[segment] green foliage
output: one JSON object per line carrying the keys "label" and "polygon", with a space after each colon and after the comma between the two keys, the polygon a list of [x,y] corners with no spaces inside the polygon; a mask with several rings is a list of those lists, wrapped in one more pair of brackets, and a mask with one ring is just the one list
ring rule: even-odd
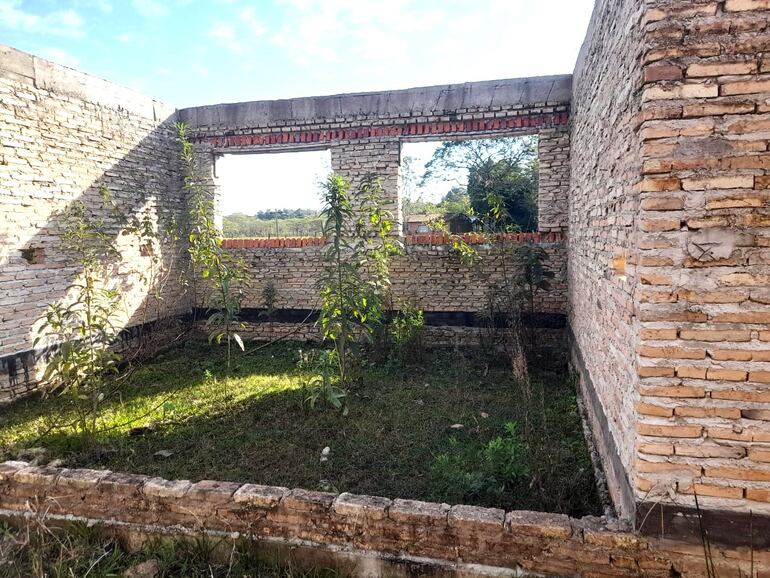
{"label": "green foliage", "polygon": [[522,443],[515,422],[507,422],[504,427],[505,433],[490,440],[479,447],[475,447],[460,443],[456,437],[449,438],[449,450],[437,456],[433,465],[433,472],[438,484],[452,500],[461,503],[479,500],[494,501],[513,489],[519,481],[529,475],[526,459],[527,448]]}
{"label": "green foliage", "polygon": [[34,343],[36,347],[42,340],[53,342],[58,348],[48,361],[41,383],[48,391],[67,396],[78,414],[71,426],[88,438],[96,432],[100,406],[108,395],[107,380],[117,373],[117,365],[122,357],[110,349],[119,332],[116,322],[121,303],[121,294],[107,286],[109,264],[115,261],[119,255],[106,228],[104,220],[91,215],[82,202],[76,200],[60,216],[62,228],[61,239],[63,250],[82,271],[68,289],[69,303],[53,303],[48,306]]}
{"label": "green foliage", "polygon": [[485,216],[491,211],[487,200],[491,192],[502,198],[506,208],[506,224],[517,230],[532,231],[537,227],[537,206],[536,202],[539,169],[537,160],[536,139],[532,137],[514,138],[451,141],[442,143],[426,166],[426,171],[422,178],[422,185],[431,180],[447,180],[456,178],[458,172],[467,175],[467,180],[462,187],[450,192],[444,200],[444,212],[451,214],[470,214],[462,196],[463,191],[467,194],[468,202],[474,214]]}
{"label": "green foliage", "polygon": [[423,311],[410,302],[404,302],[391,322],[389,327],[392,346],[392,353],[396,360],[402,363],[421,360],[423,351],[422,338],[424,323]]}
{"label": "green foliage", "polygon": [[335,409],[342,409],[347,392],[337,385],[338,375],[338,362],[336,358],[336,350],[312,350],[308,351],[299,351],[298,369],[306,373],[301,382],[303,394],[303,403],[307,404],[310,409],[315,409],[319,402],[324,402]]}
{"label": "green foliage", "polygon": [[465,189],[461,187],[453,187],[443,198],[438,207],[443,214],[452,217],[462,215],[471,216],[475,214],[474,209],[471,204],[471,200]]}
{"label": "green foliage", "polygon": [[321,301],[319,320],[325,339],[331,340],[335,348],[341,386],[346,386],[350,379],[352,349],[360,337],[370,338],[374,330],[382,321],[384,293],[389,285],[389,258],[400,248],[389,236],[392,227],[391,214],[381,206],[382,189],[377,178],[366,178],[354,195],[350,195],[349,184],[342,176],[331,174],[323,184],[323,203],[324,235],[328,240],[324,253],[324,263],[318,283]]}
{"label": "green foliage", "polygon": [[471,266],[477,263],[481,258],[478,251],[465,241],[463,235],[451,233],[444,219],[436,219],[430,223],[431,229],[435,232],[447,235],[450,245],[450,253],[455,257],[464,265]]}
{"label": "green foliage", "polygon": [[298,209],[294,210],[283,209],[276,211],[261,211],[253,216],[240,213],[223,216],[223,234],[225,238],[242,238],[303,237],[319,237],[322,232],[322,220],[317,210]]}
{"label": "green foliage", "polygon": [[537,160],[521,163],[516,163],[506,158],[498,160],[487,159],[481,165],[472,167],[469,171],[467,189],[471,205],[477,214],[488,214],[492,208],[489,203],[490,195],[498,196],[506,207],[506,224],[517,230],[526,231],[533,231],[537,229]]}
{"label": "green foliage", "polygon": [[231,351],[233,342],[243,351],[244,345],[241,336],[234,330],[244,327],[239,318],[244,286],[247,282],[245,264],[222,248],[222,235],[214,220],[215,208],[213,196],[201,179],[193,146],[187,135],[188,127],[183,123],[175,123],[180,148],[180,160],[182,165],[184,188],[187,194],[188,211],[187,236],[191,283],[197,289],[194,279],[206,280],[214,285],[213,294],[207,297],[207,305],[212,311],[205,322],[209,343],[225,344],[227,348],[227,367],[229,372],[231,365]]}
{"label": "green foliage", "polygon": [[501,346],[515,376],[526,383],[528,376],[528,363],[524,346],[533,342],[534,336],[522,322],[522,313],[534,313],[534,301],[537,291],[550,291],[549,279],[554,278],[554,273],[546,268],[545,263],[548,259],[548,254],[543,248],[532,243],[511,243],[504,235],[515,228],[511,223],[508,207],[502,195],[491,191],[487,196],[488,211],[485,217],[486,226],[491,235],[493,252],[499,261],[499,281],[490,285],[488,296],[488,307],[485,315],[493,342],[486,349],[497,350]]}
{"label": "green foliage", "polygon": [[265,285],[262,290],[263,305],[264,309],[260,314],[260,317],[264,318],[269,321],[271,321],[276,311],[276,302],[278,294],[276,287],[272,281],[268,281]]}
{"label": "green foliage", "polygon": [[[67,424],[90,440],[96,431],[101,406],[109,396],[115,393],[120,380],[116,376],[118,363],[131,360],[114,351],[113,346],[120,331],[118,322],[123,304],[122,294],[109,279],[121,256],[115,244],[118,231],[135,237],[143,256],[148,257],[141,270],[130,272],[148,284],[149,296],[155,296],[155,319],[162,319],[163,289],[171,271],[175,252],[169,250],[164,261],[160,248],[173,248],[179,240],[177,221],[159,216],[160,224],[148,213],[126,215],[113,197],[107,183],[101,182],[96,190],[101,204],[89,209],[82,201],[75,201],[57,215],[60,226],[61,247],[71,264],[81,269],[75,280],[67,289],[67,301],[49,304],[41,320],[34,346],[45,340],[57,348],[48,361],[42,380],[43,385],[47,390],[67,397],[71,405],[77,408],[77,419]],[[150,299],[146,299],[143,313],[146,320]]]}

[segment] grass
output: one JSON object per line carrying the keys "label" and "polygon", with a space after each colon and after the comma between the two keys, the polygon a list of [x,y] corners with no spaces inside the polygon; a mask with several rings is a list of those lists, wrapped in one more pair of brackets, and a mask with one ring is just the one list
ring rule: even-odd
{"label": "grass", "polygon": [[[342,578],[350,574],[343,568],[300,568],[290,560],[272,561],[262,557],[248,542],[198,537],[187,541],[151,539],[137,552],[130,552],[116,539],[96,528],[80,523],[72,523],[62,528],[47,527],[38,520],[33,520],[20,529],[0,523],[0,578],[71,578],[76,577],[103,578],[123,576],[133,568],[134,573],[128,575],[163,578]],[[147,569],[148,564],[154,570],[154,574]],[[145,572],[138,571],[144,565]]]}
{"label": "grass", "polygon": [[[16,458],[23,447],[46,447],[46,462],[57,457],[70,467],[90,467],[193,480],[216,479],[505,508],[550,511],[576,516],[601,513],[590,460],[583,438],[573,385],[566,374],[542,373],[528,387],[512,379],[509,370],[472,351],[429,350],[420,365],[408,366],[385,362],[363,367],[347,398],[347,415],[331,409],[311,410],[303,405],[302,372],[297,369],[298,345],[277,344],[245,356],[236,356],[230,378],[224,376],[224,350],[192,341],[169,352],[135,371],[120,390],[120,396],[105,404],[101,432],[90,445],[74,434],[51,426],[72,419],[64,399],[56,396],[21,401],[5,409],[0,419],[0,458]],[[143,435],[131,435],[130,429],[146,425]],[[320,461],[323,448],[330,447],[328,461]],[[163,449],[172,453],[166,458],[155,454]]]}

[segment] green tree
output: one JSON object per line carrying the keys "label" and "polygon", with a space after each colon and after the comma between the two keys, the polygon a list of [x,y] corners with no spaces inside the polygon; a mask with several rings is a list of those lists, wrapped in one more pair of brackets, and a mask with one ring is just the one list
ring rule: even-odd
{"label": "green tree", "polygon": [[471,206],[477,214],[488,215],[492,208],[489,203],[490,194],[501,198],[506,210],[505,226],[524,231],[534,231],[537,227],[537,206],[536,202],[537,184],[536,162],[515,163],[508,159],[495,160],[490,158],[480,165],[470,168],[467,189]]}
{"label": "green tree", "polygon": [[[239,319],[244,286],[248,282],[245,264],[222,247],[222,235],[214,220],[215,211],[214,198],[206,187],[196,160],[194,148],[188,137],[188,125],[176,122],[177,139],[180,146],[179,158],[182,166],[183,188],[187,195],[188,212],[187,235],[191,284],[194,290],[198,287],[197,280],[206,282],[214,291],[203,299],[213,311],[204,324],[209,334],[209,342],[224,343],[227,348],[227,370],[229,374],[231,363],[231,349],[234,341],[243,352],[245,343],[235,329],[244,326]],[[196,300],[201,296],[194,292]]]}
{"label": "green tree", "polygon": [[536,229],[537,215],[536,199],[538,184],[537,142],[535,137],[511,138],[443,142],[426,166],[421,185],[433,179],[454,182],[458,185],[450,192],[451,196],[446,204],[456,209],[453,203],[463,189],[467,192],[472,209],[476,214],[485,215],[491,210],[486,198],[492,193],[503,197],[508,217],[507,226],[521,230],[530,231]]}
{"label": "green tree", "polygon": [[443,198],[437,208],[442,214],[451,216],[462,215],[471,215],[475,212],[471,204],[469,195],[464,187],[454,186]]}

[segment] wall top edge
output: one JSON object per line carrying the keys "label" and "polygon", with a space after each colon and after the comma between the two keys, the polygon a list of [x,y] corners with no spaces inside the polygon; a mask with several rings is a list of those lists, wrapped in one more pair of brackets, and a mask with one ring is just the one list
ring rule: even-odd
{"label": "wall top edge", "polygon": [[0,43],[0,78],[25,83],[41,90],[45,90],[61,95],[76,98],[84,101],[147,118],[157,122],[163,122],[176,114],[176,108],[146,96],[134,90],[56,63],[44,59]]}
{"label": "wall top edge", "polygon": [[290,122],[320,122],[342,117],[377,118],[401,116],[419,117],[445,114],[466,109],[485,109],[540,106],[544,103],[554,106],[567,104],[571,101],[572,75],[507,79],[432,86],[379,92],[369,92],[220,104],[188,108],[179,111],[180,119],[194,128],[233,126],[244,128]]}

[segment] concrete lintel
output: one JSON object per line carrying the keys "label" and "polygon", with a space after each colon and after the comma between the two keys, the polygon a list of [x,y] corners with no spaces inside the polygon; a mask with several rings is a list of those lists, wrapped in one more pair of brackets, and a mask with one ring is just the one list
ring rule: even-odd
{"label": "concrete lintel", "polygon": [[570,104],[572,75],[537,77],[497,80],[414,88],[381,92],[358,93],[279,100],[220,104],[179,110],[180,119],[195,129],[237,128],[244,129],[259,127],[279,126],[286,123],[305,124],[333,122],[337,119],[360,119],[403,118],[454,114],[466,110],[494,110],[498,108],[526,108]]}

